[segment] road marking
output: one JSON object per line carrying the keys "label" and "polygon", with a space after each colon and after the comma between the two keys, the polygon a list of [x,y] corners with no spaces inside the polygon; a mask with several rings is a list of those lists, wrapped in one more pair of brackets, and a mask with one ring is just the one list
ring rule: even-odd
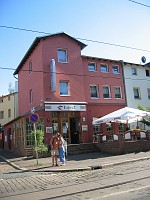
{"label": "road marking", "polygon": [[125,193],[132,192],[140,190],[147,188],[149,188],[150,186],[150,185],[146,185],[148,186],[145,186],[137,188],[131,189],[124,191],[114,193],[102,196],[104,197],[102,198],[107,198],[108,197],[117,195]]}
{"label": "road marking", "polygon": [[113,193],[106,195],[93,198],[89,199],[90,200],[100,200],[100,199],[109,197],[119,195],[125,193],[132,192],[140,190],[147,188],[149,188],[150,186],[150,185],[146,185],[148,186],[145,186],[137,188],[131,189],[124,191]]}

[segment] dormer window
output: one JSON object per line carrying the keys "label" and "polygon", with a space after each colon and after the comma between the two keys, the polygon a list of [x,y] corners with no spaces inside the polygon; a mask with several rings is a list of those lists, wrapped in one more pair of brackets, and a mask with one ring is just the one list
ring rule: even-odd
{"label": "dormer window", "polygon": [[58,52],[58,62],[63,63],[67,63],[67,50],[63,49],[58,49],[57,54]]}

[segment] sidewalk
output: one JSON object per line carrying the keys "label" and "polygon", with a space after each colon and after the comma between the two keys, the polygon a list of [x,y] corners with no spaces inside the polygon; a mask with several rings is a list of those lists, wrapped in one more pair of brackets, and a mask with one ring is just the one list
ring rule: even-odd
{"label": "sidewalk", "polygon": [[[4,159],[5,161],[17,169],[23,170],[27,170],[45,172],[57,172],[76,171],[89,170],[100,169],[108,167],[111,167],[115,165],[118,165],[130,162],[134,162],[140,160],[145,160],[150,159],[150,151],[145,152],[133,153],[121,155],[113,156],[113,155],[100,152],[89,153],[85,154],[81,154],[69,156],[67,156],[66,161],[66,165],[64,166],[55,167],[51,167],[51,157],[42,158],[36,159],[31,158],[33,157],[21,157],[9,151],[2,149],[1,148],[0,153],[0,158]],[[37,166],[37,162],[38,160],[38,164]]]}

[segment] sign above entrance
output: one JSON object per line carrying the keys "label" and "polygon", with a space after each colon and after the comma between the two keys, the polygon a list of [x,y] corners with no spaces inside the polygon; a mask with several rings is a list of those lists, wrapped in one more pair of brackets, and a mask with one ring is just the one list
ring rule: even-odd
{"label": "sign above entrance", "polygon": [[86,111],[86,105],[72,104],[45,104],[45,111]]}

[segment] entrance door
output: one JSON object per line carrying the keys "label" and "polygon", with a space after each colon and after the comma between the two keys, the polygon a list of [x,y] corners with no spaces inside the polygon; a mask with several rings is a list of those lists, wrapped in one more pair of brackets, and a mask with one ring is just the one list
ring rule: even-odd
{"label": "entrance door", "polygon": [[70,118],[70,130],[71,140],[71,144],[78,144],[79,142],[79,134],[78,130],[77,126],[78,128],[77,123],[77,119],[73,118]]}

